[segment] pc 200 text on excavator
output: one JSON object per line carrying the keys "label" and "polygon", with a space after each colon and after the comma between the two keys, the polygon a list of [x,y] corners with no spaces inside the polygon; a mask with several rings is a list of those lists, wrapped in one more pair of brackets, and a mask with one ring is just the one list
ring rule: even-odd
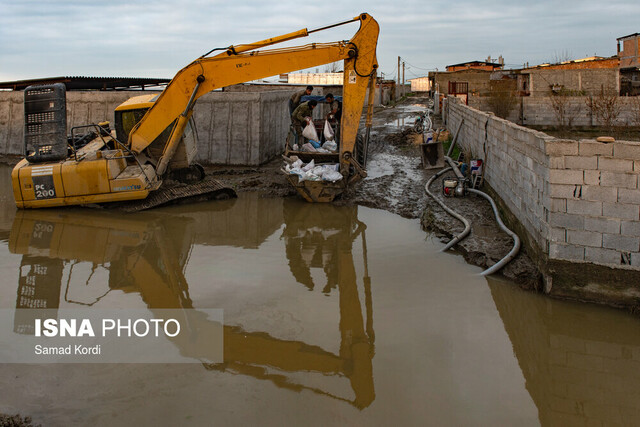
{"label": "pc 200 text on excavator", "polygon": [[[190,121],[196,100],[201,96],[218,88],[338,61],[344,59],[344,89],[339,152],[335,156],[344,179],[336,183],[310,183],[290,181],[305,199],[312,201],[330,201],[349,185],[365,177],[364,164],[366,142],[357,146],[356,140],[366,92],[369,86],[367,126],[370,127],[373,102],[373,90],[377,67],[376,50],[379,26],[371,16],[364,13],[353,19],[313,30],[306,29],[253,43],[212,50],[179,71],[160,95],[135,97],[116,107],[115,132],[105,124],[84,126],[94,131],[79,138],[75,127],[67,137],[64,85],[33,86],[25,90],[25,158],[16,165],[12,173],[13,192],[18,208],[35,208],[144,200],[143,209],[186,197],[226,194],[235,197],[235,192],[212,180],[189,185],[178,190],[166,191],[163,185],[170,173],[202,180],[205,172],[194,162],[196,149]],[[351,40],[265,50],[256,49],[306,36],[312,33],[356,21],[360,21],[360,27]],[[209,56],[214,50],[224,50],[215,56]]]}

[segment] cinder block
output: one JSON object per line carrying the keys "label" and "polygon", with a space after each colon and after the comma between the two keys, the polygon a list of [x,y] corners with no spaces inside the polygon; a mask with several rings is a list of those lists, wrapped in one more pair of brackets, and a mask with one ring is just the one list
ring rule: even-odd
{"label": "cinder block", "polygon": [[579,156],[596,156],[594,155],[613,156],[613,145],[611,144],[603,143],[592,140],[580,140],[579,143]]}
{"label": "cinder block", "polygon": [[590,247],[586,247],[585,250],[585,261],[596,263],[614,265],[621,265],[621,254],[617,251],[610,249]]}
{"label": "cinder block", "polygon": [[545,141],[545,153],[550,156],[571,155],[578,155],[578,141],[553,139]]}
{"label": "cinder block", "polygon": [[634,253],[632,254],[631,255],[631,264],[633,267],[637,267],[640,268],[640,253]]}
{"label": "cinder block", "polygon": [[549,193],[550,197],[555,198],[574,198],[579,197],[581,190],[581,186],[574,185],[556,184],[549,184]]}
{"label": "cinder block", "polygon": [[640,142],[623,141],[625,142],[618,142],[614,143],[614,151],[613,155],[617,158],[632,159],[636,160],[640,159]]}
{"label": "cinder block", "polygon": [[584,183],[588,185],[600,185],[600,175],[601,175],[600,171],[594,170],[585,170],[584,173]]}
{"label": "cinder block", "polygon": [[587,231],[567,230],[567,242],[571,244],[583,246],[598,247],[602,247],[603,243],[603,237],[602,233]]}
{"label": "cinder block", "polygon": [[625,236],[618,234],[603,234],[602,237],[602,246],[605,248],[614,249],[620,251],[632,252],[636,252],[640,251],[640,237]]}
{"label": "cinder block", "polygon": [[549,182],[552,184],[584,184],[584,174],[582,170],[554,169],[549,169]]}
{"label": "cinder block", "polygon": [[573,261],[581,261],[585,259],[585,248],[579,246],[569,245],[557,243],[550,243],[549,248],[549,257],[552,259],[566,260]]}
{"label": "cinder block", "polygon": [[617,192],[618,192],[618,196],[617,201],[622,203],[639,204],[640,206],[640,189],[635,189],[619,188]]}
{"label": "cinder block", "polygon": [[603,187],[595,185],[586,185],[582,187],[582,199],[587,200],[595,201],[616,202],[618,201],[618,188],[614,187]]}
{"label": "cinder block", "polygon": [[640,172],[640,160],[636,160],[635,162],[634,160],[634,171],[636,172]]}
{"label": "cinder block", "polygon": [[567,213],[572,214],[577,214],[593,216],[602,216],[602,201],[593,201],[581,200],[567,199]]}
{"label": "cinder block", "polygon": [[602,186],[617,187],[630,188],[632,189],[637,188],[637,174],[631,173],[620,173],[605,171],[601,171],[600,185]]}
{"label": "cinder block", "polygon": [[567,169],[592,170],[599,169],[598,164],[598,156],[566,156],[564,159],[565,166]]}
{"label": "cinder block", "polygon": [[[586,217],[584,226],[585,230],[589,231],[593,231],[597,232],[604,233],[616,234],[621,232],[621,221],[617,219],[602,218]],[[640,226],[639,229],[640,232]]]}
{"label": "cinder block", "polygon": [[553,242],[566,243],[567,239],[567,233],[566,229],[562,228],[551,227],[550,229],[549,227],[549,239]]}
{"label": "cinder block", "polygon": [[640,222],[638,221],[622,221],[621,226],[620,233],[625,236],[631,236],[640,237]]}
{"label": "cinder block", "polygon": [[564,169],[565,167],[565,157],[563,156],[554,156],[549,158],[549,167],[552,169]]}
{"label": "cinder block", "polygon": [[550,201],[550,211],[553,212],[567,212],[567,199],[551,198]]}
{"label": "cinder block", "polygon": [[580,215],[563,213],[559,213],[551,212],[549,215],[549,225],[552,227],[557,227],[576,230],[584,230],[584,226],[585,220],[584,216]]}
{"label": "cinder block", "polygon": [[603,202],[603,216],[613,218],[625,219],[630,220],[636,221],[640,219],[640,206],[636,205],[617,203],[613,203]]}
{"label": "cinder block", "polygon": [[599,157],[598,160],[597,169],[602,170],[620,172],[633,172],[634,164],[633,160],[616,158],[604,157]]}

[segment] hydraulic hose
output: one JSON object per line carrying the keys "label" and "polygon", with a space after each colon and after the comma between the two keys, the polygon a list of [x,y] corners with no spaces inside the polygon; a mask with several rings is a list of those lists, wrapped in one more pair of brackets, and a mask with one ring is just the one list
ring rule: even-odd
{"label": "hydraulic hose", "polygon": [[463,231],[452,239],[441,251],[442,252],[446,251],[462,240],[470,233],[471,229],[471,225],[469,221],[465,218],[450,208],[434,195],[430,192],[429,188],[433,181],[437,178],[445,173],[450,171],[453,169],[451,166],[440,171],[431,177],[428,181],[425,186],[425,192],[435,201],[448,213],[463,223],[465,227]]}
{"label": "hydraulic hose", "polygon": [[495,264],[479,274],[483,276],[492,274],[498,271],[514,258],[517,254],[520,248],[521,243],[519,238],[516,233],[515,233],[505,226],[500,217],[496,204],[490,196],[483,192],[475,189],[469,188],[467,191],[478,195],[488,200],[492,206],[497,222],[501,229],[513,239],[514,243],[513,247],[507,255]]}

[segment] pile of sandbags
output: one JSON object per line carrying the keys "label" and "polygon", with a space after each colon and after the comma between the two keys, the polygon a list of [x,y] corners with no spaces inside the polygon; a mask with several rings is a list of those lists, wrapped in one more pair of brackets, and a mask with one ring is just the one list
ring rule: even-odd
{"label": "pile of sandbags", "polygon": [[313,159],[305,165],[303,161],[292,155],[291,162],[287,161],[283,170],[288,174],[298,175],[300,181],[306,180],[311,181],[324,181],[335,182],[341,180],[343,177],[339,170],[339,164],[325,164],[316,166]]}

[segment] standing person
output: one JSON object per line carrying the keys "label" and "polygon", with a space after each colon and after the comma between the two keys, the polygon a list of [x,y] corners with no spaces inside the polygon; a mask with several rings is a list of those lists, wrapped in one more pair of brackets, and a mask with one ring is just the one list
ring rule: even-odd
{"label": "standing person", "polygon": [[304,90],[296,92],[292,95],[289,101],[289,109],[290,115],[293,114],[294,110],[300,105],[302,96],[308,95],[312,95],[311,94],[313,90],[313,86],[308,85]]}
{"label": "standing person", "polygon": [[334,98],[333,94],[330,93],[325,96],[325,102],[330,105],[330,110],[326,117],[327,120],[331,120],[335,119],[339,122],[341,118],[342,106],[341,102]]}
{"label": "standing person", "polygon": [[301,103],[293,112],[291,116],[292,124],[295,130],[296,138],[302,136],[303,127],[307,125],[308,120],[312,120],[313,110],[317,105],[317,101],[312,100],[305,102]]}

